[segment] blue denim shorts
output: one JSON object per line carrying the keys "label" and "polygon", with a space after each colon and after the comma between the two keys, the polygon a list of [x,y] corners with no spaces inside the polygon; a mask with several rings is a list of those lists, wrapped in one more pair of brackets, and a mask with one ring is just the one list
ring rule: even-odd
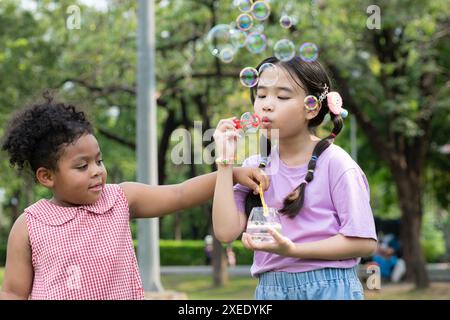
{"label": "blue denim shorts", "polygon": [[259,283],[255,292],[255,299],[258,300],[364,300],[364,291],[355,268],[327,268],[304,272],[293,273],[285,272],[267,272],[259,275]]}

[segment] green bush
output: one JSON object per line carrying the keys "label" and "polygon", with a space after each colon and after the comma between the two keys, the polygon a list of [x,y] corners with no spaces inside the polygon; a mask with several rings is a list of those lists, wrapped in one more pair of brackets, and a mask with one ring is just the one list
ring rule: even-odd
{"label": "green bush", "polygon": [[437,228],[437,224],[438,226],[436,215],[428,211],[423,217],[421,239],[421,244],[423,252],[424,252],[425,258],[428,263],[439,262],[444,255],[446,250],[445,245],[445,241],[444,236],[442,231]]}
{"label": "green bush", "polygon": [[0,244],[0,266],[4,266],[6,261],[6,244]]}
{"label": "green bush", "polygon": [[[205,263],[204,240],[185,240],[181,241],[171,240],[160,240],[160,257],[161,265],[204,265]],[[240,241],[235,241],[233,244],[233,249],[236,255],[236,261],[238,265],[244,265],[251,264],[253,259],[253,253],[249,250],[245,249]]]}

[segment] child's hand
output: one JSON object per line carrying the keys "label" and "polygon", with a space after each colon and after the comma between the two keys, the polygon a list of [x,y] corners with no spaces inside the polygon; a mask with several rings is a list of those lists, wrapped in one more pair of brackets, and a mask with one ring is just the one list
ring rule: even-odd
{"label": "child's hand", "polygon": [[269,227],[268,229],[270,234],[274,237],[274,242],[266,243],[257,243],[251,240],[251,235],[244,232],[242,236],[242,240],[243,244],[246,248],[254,251],[258,250],[259,251],[264,251],[274,253],[283,256],[294,256],[294,251],[295,253],[296,246],[289,238],[285,237],[278,232],[274,228]]}
{"label": "child's hand", "polygon": [[237,139],[239,136],[238,131],[235,127],[233,120],[236,117],[220,120],[213,136],[215,141],[216,147],[216,158],[233,162],[235,158],[237,143]]}
{"label": "child's hand", "polygon": [[259,193],[260,184],[265,192],[269,187],[270,183],[270,179],[268,175],[262,169],[254,167],[238,167],[233,169],[233,179],[234,183],[238,183],[251,189],[255,195]]}

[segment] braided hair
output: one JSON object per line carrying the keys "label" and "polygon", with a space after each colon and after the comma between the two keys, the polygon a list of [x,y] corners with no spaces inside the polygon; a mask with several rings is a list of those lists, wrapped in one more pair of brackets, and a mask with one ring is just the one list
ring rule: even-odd
{"label": "braided hair", "polygon": [[[316,145],[313,151],[312,156],[308,164],[308,171],[304,181],[299,184],[284,200],[284,206],[279,212],[291,218],[295,217],[300,211],[303,206],[306,186],[313,180],[317,161],[320,156],[332,143],[334,139],[340,132],[343,126],[343,120],[341,116],[331,113],[327,104],[326,96],[322,102],[320,112],[312,119],[308,123],[308,129],[314,133],[316,128],[322,123],[326,114],[329,113],[333,124],[332,132],[326,137],[320,140]],[[292,78],[306,93],[306,95],[313,95],[318,97],[323,93],[325,85],[331,89],[331,81],[324,67],[317,60],[312,62],[306,62],[298,57],[295,57],[289,61],[285,62],[281,61],[274,57],[270,57],[261,62],[256,69],[258,70],[264,63],[271,63],[284,68]],[[262,135],[260,142],[261,150],[261,159],[258,167],[264,169],[267,163],[267,159],[271,152],[271,141]],[[259,196],[250,191],[246,198],[245,207],[245,214],[249,215],[253,207],[258,207],[262,206]],[[250,92],[252,103],[254,103],[256,95],[257,87],[252,87]]]}

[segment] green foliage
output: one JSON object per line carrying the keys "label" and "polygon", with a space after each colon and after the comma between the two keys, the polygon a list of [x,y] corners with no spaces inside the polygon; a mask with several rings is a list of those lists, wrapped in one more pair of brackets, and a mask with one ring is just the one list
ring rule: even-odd
{"label": "green foliage", "polygon": [[0,266],[4,266],[6,261],[6,249],[7,247],[6,242],[4,243],[0,243]]}
{"label": "green foliage", "polygon": [[[160,240],[160,257],[161,265],[205,265],[205,259],[204,242],[197,240],[185,240],[181,241],[169,240]],[[247,265],[252,264],[253,256],[252,251],[245,249],[240,241],[235,241],[233,244],[233,250],[235,251],[237,264],[242,265]]]}
{"label": "green foliage", "polygon": [[421,244],[424,252],[425,258],[427,262],[440,262],[440,260],[443,256],[446,250],[445,245],[445,240],[443,234],[439,229],[437,225],[438,222],[435,214],[430,213],[425,214],[423,218],[422,229]]}

